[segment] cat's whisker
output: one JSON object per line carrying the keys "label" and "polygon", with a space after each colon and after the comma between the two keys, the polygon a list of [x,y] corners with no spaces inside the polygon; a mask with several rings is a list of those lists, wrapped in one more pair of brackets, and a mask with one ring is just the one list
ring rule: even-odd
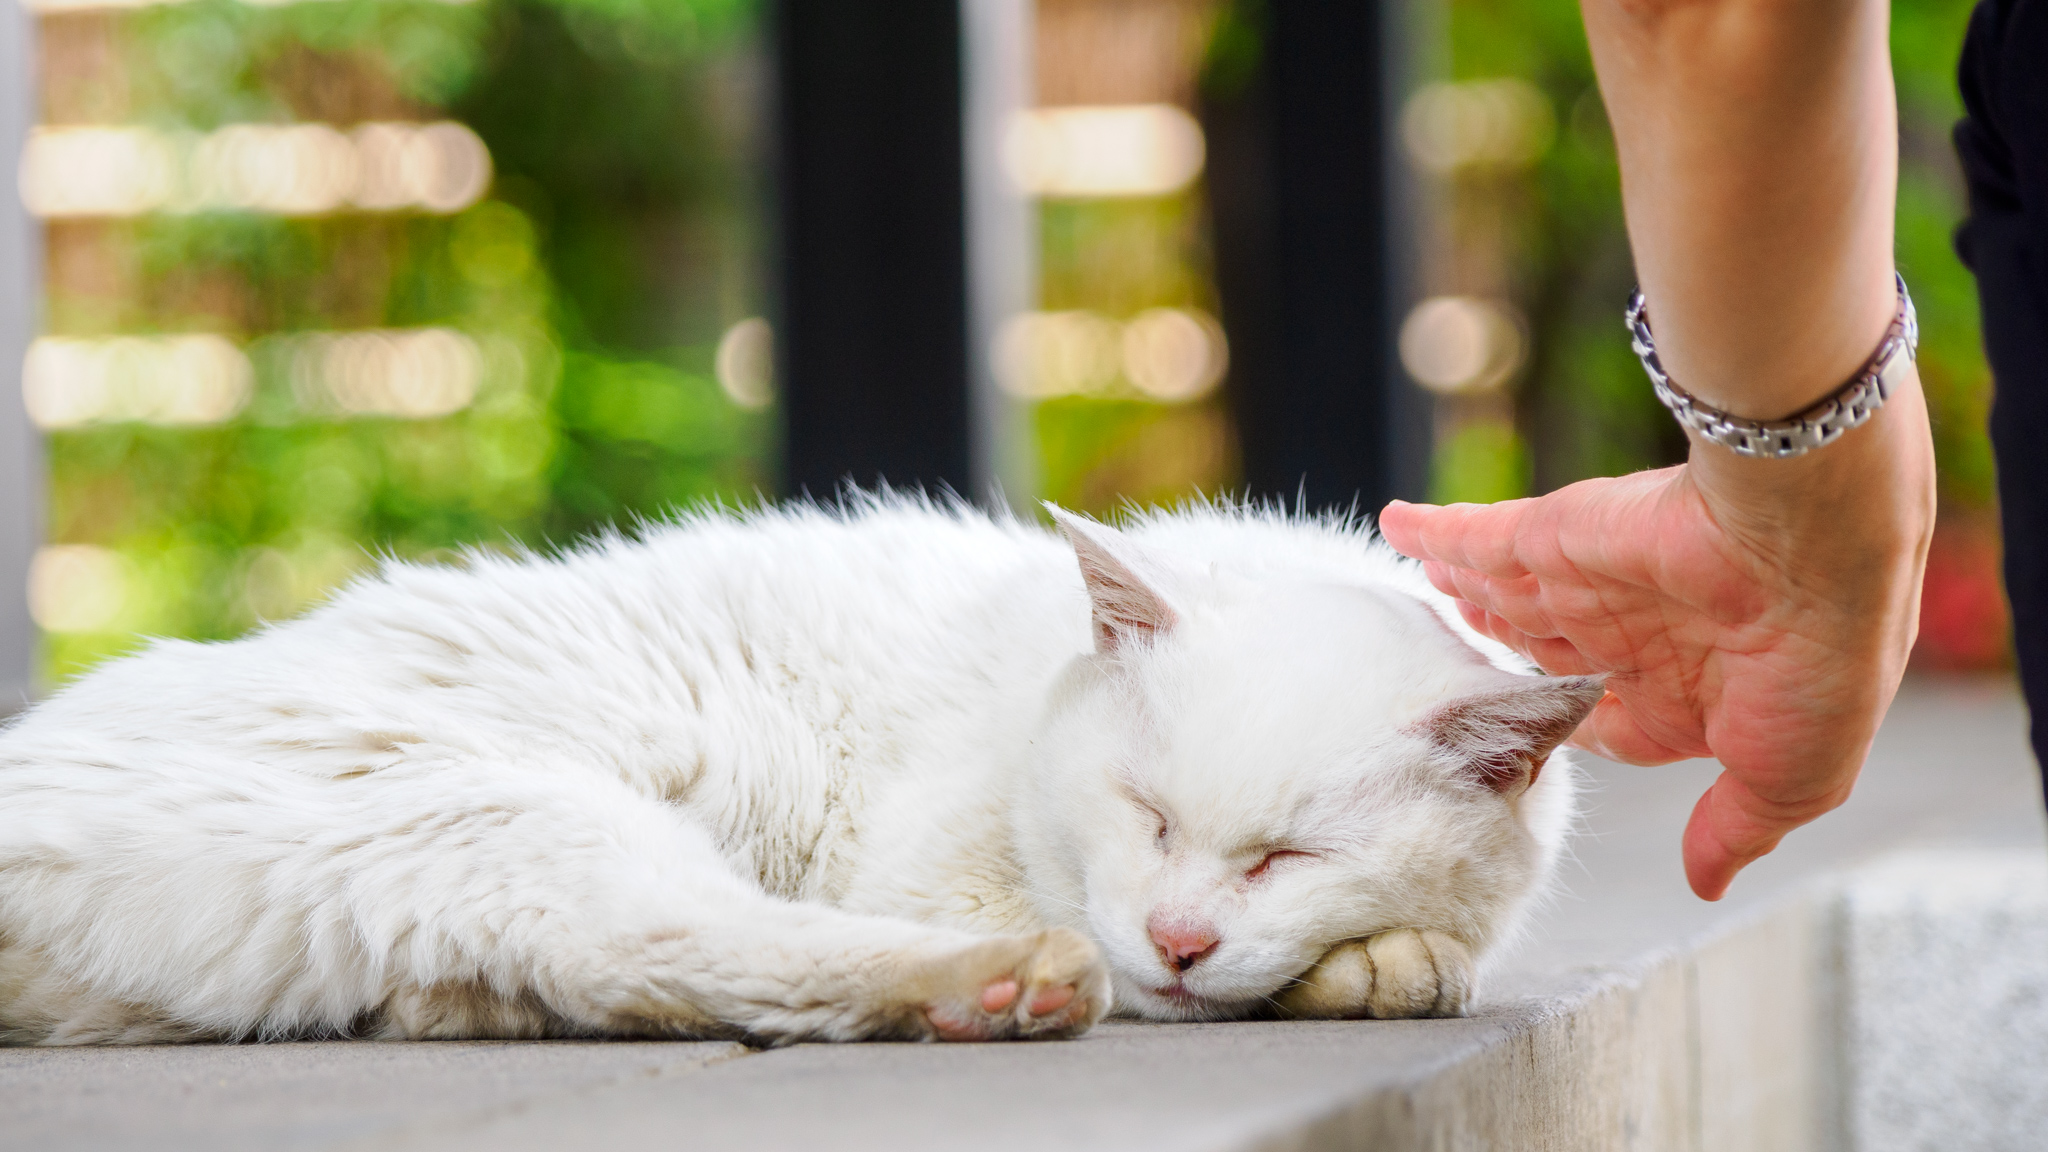
{"label": "cat's whisker", "polygon": [[1084,902],[1034,888],[1028,890],[1030,895],[1035,898],[1066,906],[1076,911],[1085,913],[1088,909]]}

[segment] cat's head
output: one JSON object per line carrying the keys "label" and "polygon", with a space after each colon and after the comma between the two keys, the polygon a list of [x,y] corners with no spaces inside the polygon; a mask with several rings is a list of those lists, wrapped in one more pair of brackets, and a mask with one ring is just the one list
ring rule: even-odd
{"label": "cat's head", "polygon": [[1121,1009],[1168,1020],[1245,1016],[1339,942],[1405,926],[1449,932],[1480,953],[1499,938],[1549,871],[1572,813],[1572,765],[1553,753],[1603,695],[1598,678],[1525,676],[1499,668],[1425,602],[1415,583],[1331,579],[1329,572],[1205,562],[1152,547],[1101,525],[1055,512],[1077,553],[1092,607],[1095,651],[1072,665],[1054,690],[1015,820],[1031,893],[1046,915],[1085,928],[1106,950]]}

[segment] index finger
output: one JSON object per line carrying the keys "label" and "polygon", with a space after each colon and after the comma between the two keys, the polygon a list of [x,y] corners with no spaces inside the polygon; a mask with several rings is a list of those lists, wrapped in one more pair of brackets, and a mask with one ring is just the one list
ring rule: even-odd
{"label": "index finger", "polygon": [[1533,501],[1523,499],[1487,504],[1456,504],[1440,506],[1393,501],[1383,509],[1377,521],[1382,535],[1397,551],[1417,559],[1438,561],[1501,578],[1516,579],[1529,574],[1516,555],[1516,542],[1524,514]]}

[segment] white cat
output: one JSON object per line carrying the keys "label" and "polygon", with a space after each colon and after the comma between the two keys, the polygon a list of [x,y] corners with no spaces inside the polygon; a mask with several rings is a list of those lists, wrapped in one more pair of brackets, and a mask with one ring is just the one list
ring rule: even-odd
{"label": "white cat", "polygon": [[290,1037],[734,1036],[766,1041],[1074,1036],[1110,1009],[1156,1019],[1458,1015],[1471,999],[1476,962],[1509,934],[1550,873],[1573,812],[1573,767],[1553,750],[1602,695],[1596,678],[1543,678],[1467,628],[1416,570],[1357,527],[1260,511],[1200,508],[1140,518],[1126,533],[1056,512],[1071,546],[1036,526],[890,497],[841,514],[809,507],[696,517],[552,558],[475,555],[459,568],[392,563],[307,616],[226,644],[163,641],[79,679],[0,733],[0,1041],[58,1044]]}

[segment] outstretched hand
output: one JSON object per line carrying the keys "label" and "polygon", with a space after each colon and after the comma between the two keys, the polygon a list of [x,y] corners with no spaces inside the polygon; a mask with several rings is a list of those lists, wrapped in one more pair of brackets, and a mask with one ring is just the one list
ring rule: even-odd
{"label": "outstretched hand", "polygon": [[1610,673],[1607,693],[1573,741],[1606,757],[1642,766],[1713,755],[1725,771],[1696,805],[1684,837],[1685,870],[1696,894],[1718,900],[1741,868],[1774,848],[1784,834],[1846,801],[1901,675],[1917,626],[1918,591],[1933,514],[1931,448],[1920,394],[1909,388],[1877,419],[1830,448],[1792,461],[1748,461],[1703,447],[1689,464],[1620,478],[1588,480],[1541,498],[1445,507],[1393,503],[1381,513],[1380,529],[1395,549],[1423,561],[1431,583],[1455,598],[1472,627],[1522,652],[1552,674]]}

